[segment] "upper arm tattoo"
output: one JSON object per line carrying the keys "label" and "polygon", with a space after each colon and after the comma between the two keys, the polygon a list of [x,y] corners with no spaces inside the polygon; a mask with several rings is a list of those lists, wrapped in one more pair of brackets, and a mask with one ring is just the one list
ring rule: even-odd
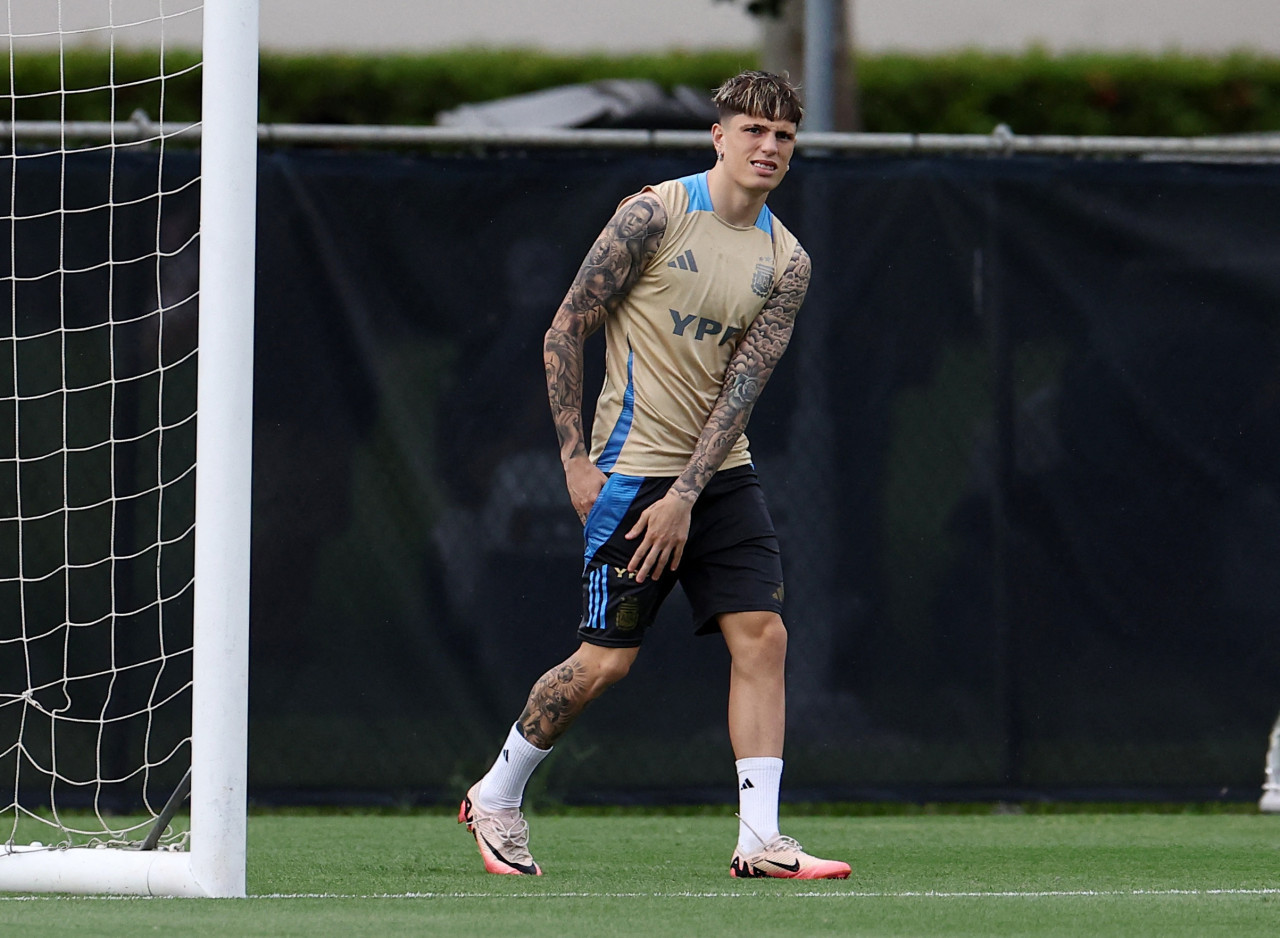
{"label": "upper arm tattoo", "polygon": [[636,282],[659,247],[667,225],[665,206],[655,194],[645,192],[630,200],[620,207],[594,242],[553,320],[544,340],[544,362],[549,398],[563,458],[584,453],[586,448],[581,416],[583,363],[582,350],[584,339],[600,328],[608,314],[614,311]]}
{"label": "upper arm tattoo", "polygon": [[672,488],[679,493],[696,496],[712,478],[745,428],[753,408],[791,339],[797,313],[806,295],[811,273],[810,258],[798,244],[787,267],[766,304],[743,335],[727,367],[721,391],[686,470]]}

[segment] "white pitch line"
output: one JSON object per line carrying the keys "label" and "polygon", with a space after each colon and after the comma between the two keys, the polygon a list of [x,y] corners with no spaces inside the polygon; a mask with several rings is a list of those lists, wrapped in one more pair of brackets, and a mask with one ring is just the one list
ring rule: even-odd
{"label": "white pitch line", "polygon": [[[1280,887],[1250,888],[1094,890],[996,891],[905,891],[897,892],[863,891],[800,892],[792,893],[728,892],[528,892],[510,893],[488,892],[418,892],[394,894],[344,894],[332,893],[264,894],[247,896],[249,900],[350,900],[549,899],[720,899],[760,898],[782,900],[795,898],[826,899],[1030,899],[1057,898],[1267,896],[1280,894]],[[116,896],[11,895],[0,897],[0,901],[35,901],[156,899],[160,897]]]}
{"label": "white pitch line", "polygon": [[1052,898],[1271,895],[1280,894],[1280,887],[1272,888],[1156,889],[1114,890],[996,891],[913,891],[891,892],[865,891],[813,891],[789,893],[737,892],[718,891],[714,892],[526,892],[512,893],[478,892],[381,894],[360,896],[329,894],[280,894],[256,896],[251,898],[270,899],[339,898],[346,899],[538,899],[542,898],[629,899],[643,898],[678,899],[752,898],[781,899],[797,898],[862,899]]}

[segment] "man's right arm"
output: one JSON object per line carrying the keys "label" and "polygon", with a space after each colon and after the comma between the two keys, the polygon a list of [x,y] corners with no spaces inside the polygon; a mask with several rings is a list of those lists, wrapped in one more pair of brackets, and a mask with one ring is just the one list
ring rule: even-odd
{"label": "man's right arm", "polygon": [[544,365],[552,416],[556,427],[570,498],[580,518],[584,521],[606,478],[590,461],[582,416],[583,384],[583,345],[586,338],[600,328],[608,314],[616,310],[659,247],[668,221],[662,201],[647,191],[623,204],[604,228],[587,255],[544,338]]}

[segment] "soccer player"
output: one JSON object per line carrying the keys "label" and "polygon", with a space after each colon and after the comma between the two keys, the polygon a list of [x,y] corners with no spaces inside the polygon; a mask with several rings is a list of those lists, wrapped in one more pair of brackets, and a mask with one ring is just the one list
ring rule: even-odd
{"label": "soccer player", "polygon": [[[810,278],[810,257],[764,203],[788,172],[803,108],[794,87],[782,77],[751,70],[726,81],[714,95],[719,121],[710,128],[716,160],[709,171],[652,186],[624,200],[594,243],[545,335],[545,374],[570,499],[584,525],[583,613],[577,651],[538,679],[489,772],[465,794],[458,817],[475,836],[486,870],[492,873],[540,875],[520,805],[529,775],[589,702],[628,673],[660,605],[678,580],[692,606],[697,634],[722,633],[730,654],[729,735],[737,762],[741,825],[729,872],[737,877],[846,878],[849,864],[812,857],[778,829],[778,807],[785,721],[783,579],[778,543],[743,432],[762,390],[786,348]],[[584,339],[603,326],[606,339],[606,375],[597,404],[589,453],[582,418]]]}

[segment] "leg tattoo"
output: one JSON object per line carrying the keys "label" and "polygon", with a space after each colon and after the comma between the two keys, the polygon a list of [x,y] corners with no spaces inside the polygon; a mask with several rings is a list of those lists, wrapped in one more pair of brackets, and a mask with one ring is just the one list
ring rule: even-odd
{"label": "leg tattoo", "polygon": [[574,655],[550,670],[539,679],[531,691],[526,706],[519,719],[519,725],[524,736],[534,746],[544,749],[550,748],[588,704],[586,668]]}

